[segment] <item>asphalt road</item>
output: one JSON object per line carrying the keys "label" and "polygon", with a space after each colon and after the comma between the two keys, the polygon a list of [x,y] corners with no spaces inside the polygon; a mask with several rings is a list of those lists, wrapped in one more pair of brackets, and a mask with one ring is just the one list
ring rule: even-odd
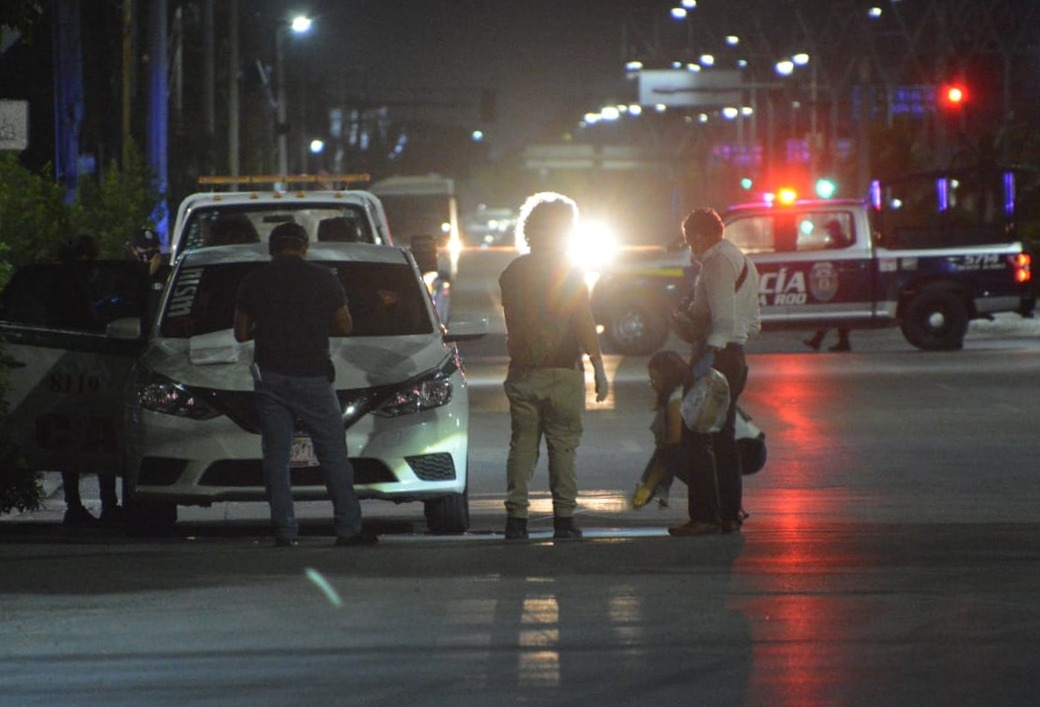
{"label": "asphalt road", "polygon": [[[302,504],[303,538],[297,549],[274,549],[267,544],[263,505],[241,504],[185,510],[178,537],[134,541],[111,531],[70,532],[60,527],[61,494],[48,474],[51,498],[40,513],[0,519],[0,705],[11,705],[792,705],[1040,705],[1040,537],[1039,330],[1034,322],[1001,320],[974,326],[963,352],[928,354],[911,349],[894,330],[854,333],[852,354],[810,353],[797,332],[766,334],[751,348],[752,375],[744,404],[767,434],[769,461],[762,472],[745,480],[745,504],[752,514],[741,535],[673,540],[664,529],[684,519],[683,488],[677,483],[669,507],[629,511],[626,501],[651,447],[645,358],[606,357],[615,392],[604,404],[590,403],[580,461],[582,541],[553,542],[544,468],[536,474],[532,541],[510,544],[501,539],[504,460],[510,426],[501,387],[505,361],[499,334],[469,347],[473,531],[463,536],[435,537],[424,533],[420,506],[365,502],[366,522],[382,536],[375,548],[333,549],[327,504]],[[486,282],[459,296],[456,316],[481,312],[476,293],[495,296]]]}

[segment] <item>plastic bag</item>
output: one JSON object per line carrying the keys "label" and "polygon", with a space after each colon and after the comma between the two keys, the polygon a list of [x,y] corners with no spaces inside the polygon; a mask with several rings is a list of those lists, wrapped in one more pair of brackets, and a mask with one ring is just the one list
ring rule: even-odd
{"label": "plastic bag", "polygon": [[680,411],[686,427],[695,433],[711,433],[718,432],[724,426],[730,403],[730,392],[727,380],[718,370],[711,368],[708,374],[697,380],[682,400]]}

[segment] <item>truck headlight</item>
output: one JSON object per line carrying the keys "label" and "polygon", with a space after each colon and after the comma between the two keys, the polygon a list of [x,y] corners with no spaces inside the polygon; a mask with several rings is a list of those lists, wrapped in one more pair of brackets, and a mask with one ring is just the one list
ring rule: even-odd
{"label": "truck headlight", "polygon": [[617,237],[613,230],[603,222],[593,221],[581,221],[572,233],[568,244],[567,253],[573,263],[589,272],[599,270],[613,261],[618,249]]}

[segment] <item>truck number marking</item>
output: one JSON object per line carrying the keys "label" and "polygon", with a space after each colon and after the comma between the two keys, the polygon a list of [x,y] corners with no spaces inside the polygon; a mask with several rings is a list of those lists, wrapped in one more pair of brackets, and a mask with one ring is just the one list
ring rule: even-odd
{"label": "truck number marking", "polygon": [[55,372],[48,377],[48,388],[51,393],[66,394],[77,394],[98,393],[101,389],[101,381],[99,376],[87,374],[72,374]]}
{"label": "truck number marking", "polygon": [[989,270],[1002,270],[1004,267],[1004,262],[999,254],[991,253],[986,254],[973,254],[965,255],[962,259],[954,258],[951,259],[953,265],[962,271]]}

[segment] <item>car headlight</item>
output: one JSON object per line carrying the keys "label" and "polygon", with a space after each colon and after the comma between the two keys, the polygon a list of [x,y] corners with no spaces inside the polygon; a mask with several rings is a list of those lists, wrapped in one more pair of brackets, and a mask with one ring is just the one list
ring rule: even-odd
{"label": "car headlight", "polygon": [[153,372],[148,379],[140,384],[137,390],[138,402],[143,409],[196,420],[212,419],[222,414],[214,408],[188,387]]}
{"label": "car headlight", "polygon": [[385,402],[373,411],[373,414],[384,417],[395,417],[419,412],[443,406],[451,402],[453,393],[453,386],[450,377],[439,371],[429,377],[411,382],[406,386],[397,391]]}

